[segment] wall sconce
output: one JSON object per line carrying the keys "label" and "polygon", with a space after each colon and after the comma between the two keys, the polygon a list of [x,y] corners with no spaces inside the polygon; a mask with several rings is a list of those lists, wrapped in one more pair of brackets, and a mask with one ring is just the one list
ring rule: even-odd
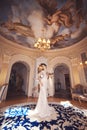
{"label": "wall sconce", "polygon": [[83,61],[85,62],[80,62],[80,65],[87,65],[87,60]]}
{"label": "wall sconce", "polygon": [[81,63],[80,61],[80,65],[83,65],[82,61]]}
{"label": "wall sconce", "polygon": [[85,62],[86,66],[87,64],[87,59]]}

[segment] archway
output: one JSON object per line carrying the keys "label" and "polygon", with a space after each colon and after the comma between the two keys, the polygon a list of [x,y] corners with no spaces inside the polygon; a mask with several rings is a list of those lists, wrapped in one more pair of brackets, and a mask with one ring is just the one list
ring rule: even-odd
{"label": "archway", "polygon": [[28,80],[29,72],[28,74],[29,70],[28,72],[29,69],[28,69],[26,64],[23,62],[17,62],[13,64],[11,70],[9,81],[8,89],[7,93],[7,97],[5,98],[9,99],[7,98],[21,97],[25,97],[26,96],[26,92],[28,85]]}
{"label": "archway", "polygon": [[67,65],[63,63],[61,63],[57,65],[54,70],[54,84],[55,88],[54,86],[55,90],[55,94],[54,94],[56,97],[67,98],[69,99],[71,96],[71,91],[70,90],[71,86],[70,73],[69,69]]}

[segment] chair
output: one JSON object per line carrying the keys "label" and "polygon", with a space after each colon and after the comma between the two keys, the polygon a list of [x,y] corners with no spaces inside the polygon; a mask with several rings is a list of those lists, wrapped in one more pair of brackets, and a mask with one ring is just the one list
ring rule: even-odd
{"label": "chair", "polygon": [[0,103],[1,103],[3,95],[8,84],[9,83],[7,83],[3,84],[0,88]]}
{"label": "chair", "polygon": [[79,100],[80,104],[82,100],[83,101],[87,101],[87,88],[80,84],[77,84],[77,86],[76,84],[74,88],[71,88],[72,99],[75,100]]}

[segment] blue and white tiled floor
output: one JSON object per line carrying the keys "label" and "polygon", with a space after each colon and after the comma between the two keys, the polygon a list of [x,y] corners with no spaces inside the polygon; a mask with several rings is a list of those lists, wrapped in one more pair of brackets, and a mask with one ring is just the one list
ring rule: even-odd
{"label": "blue and white tiled floor", "polygon": [[57,103],[49,103],[50,106],[54,107],[55,111],[55,114],[53,114],[50,116],[45,118],[41,118],[36,116],[30,117],[29,115],[29,111],[32,109],[34,109],[36,104],[35,103],[23,104],[19,104],[3,108],[4,109],[0,109],[0,130],[87,130],[87,110],[79,109],[73,106],[68,102],[62,102],[61,104]]}

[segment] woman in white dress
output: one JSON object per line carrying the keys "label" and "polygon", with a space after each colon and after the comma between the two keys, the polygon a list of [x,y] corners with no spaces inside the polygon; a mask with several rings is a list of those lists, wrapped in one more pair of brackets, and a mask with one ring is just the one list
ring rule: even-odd
{"label": "woman in white dress", "polygon": [[46,70],[47,66],[45,64],[41,64],[38,69],[38,79],[40,88],[39,95],[36,107],[34,111],[33,110],[33,114],[37,114],[38,116],[43,118],[51,115],[52,113],[53,115],[53,111],[54,109],[48,105],[47,96],[47,91],[48,83],[48,79],[47,68]]}

